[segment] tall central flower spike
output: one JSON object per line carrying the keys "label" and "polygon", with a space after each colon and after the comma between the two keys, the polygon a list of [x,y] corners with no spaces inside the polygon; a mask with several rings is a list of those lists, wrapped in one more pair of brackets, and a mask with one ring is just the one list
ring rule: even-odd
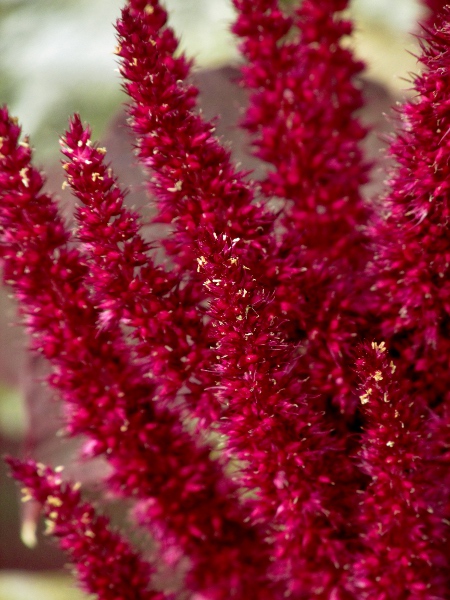
{"label": "tall central flower spike", "polygon": [[369,214],[361,195],[361,186],[366,183],[368,166],[364,162],[359,144],[367,132],[354,113],[363,105],[361,92],[354,79],[364,66],[354,58],[344,41],[351,33],[352,25],[340,13],[349,7],[346,0],[305,0],[289,17],[281,11],[278,0],[233,0],[239,14],[234,30],[242,39],[241,49],[247,61],[243,68],[243,85],[251,90],[250,103],[243,125],[253,134],[255,154],[273,167],[261,183],[262,192],[269,197],[278,197],[287,201],[281,221],[282,237],[276,251],[277,261],[275,302],[288,321],[292,338],[298,342],[305,356],[298,366],[298,376],[305,380],[305,389],[316,397],[317,405],[326,408],[330,400],[343,412],[354,415],[357,404],[353,391],[352,354],[356,336],[361,334],[362,319],[359,315],[364,287],[362,273],[368,256],[364,228]]}
{"label": "tall central flower spike", "polygon": [[[241,239],[234,252],[245,253],[246,259],[256,268],[265,269],[261,258],[270,253],[275,244],[270,234],[273,230],[274,216],[253,202],[253,192],[244,180],[244,174],[235,170],[228,151],[223,148],[214,137],[214,127],[194,112],[197,90],[186,82],[190,64],[182,55],[174,57],[178,44],[171,29],[166,25],[167,15],[158,2],[132,1],[126,7],[117,25],[119,37],[118,54],[121,59],[121,72],[126,81],[125,88],[133,101],[129,108],[133,129],[137,137],[137,147],[140,160],[151,173],[150,188],[156,199],[158,208],[157,220],[171,224],[173,231],[163,244],[171,259],[174,272],[178,272],[181,284],[189,286],[199,303],[207,297],[198,270],[198,260],[203,254],[207,240],[214,255],[214,243],[220,255],[220,244],[213,235],[227,235],[230,240]],[[206,349],[193,376],[187,384],[192,393],[186,400],[192,404],[202,420],[214,411],[216,418],[221,414],[210,407],[216,403],[213,393],[206,391],[201,394],[196,386],[200,382],[202,390],[212,390],[216,385],[216,377],[210,372],[217,354]],[[200,320],[200,327],[204,327],[203,340],[208,342],[210,325]]]}
{"label": "tall central flower spike", "polygon": [[118,55],[121,59],[121,72],[126,81],[125,87],[133,102],[129,108],[133,129],[138,137],[138,152],[140,160],[155,175],[149,185],[157,200],[159,211],[158,219],[173,224],[174,230],[166,246],[176,264],[195,274],[199,240],[214,233],[226,234],[230,239],[245,236],[245,252],[255,260],[272,248],[273,242],[268,238],[274,217],[253,201],[253,192],[244,179],[245,174],[235,171],[229,154],[214,137],[214,127],[194,112],[197,90],[186,83],[188,64],[182,55],[174,59],[177,43],[171,29],[166,26],[166,14],[157,2],[132,0],[124,10],[117,26],[119,37]]}

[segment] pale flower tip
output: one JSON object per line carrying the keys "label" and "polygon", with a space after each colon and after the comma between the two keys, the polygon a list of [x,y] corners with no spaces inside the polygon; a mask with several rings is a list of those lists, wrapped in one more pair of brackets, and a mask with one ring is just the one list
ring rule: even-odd
{"label": "pale flower tip", "polygon": [[37,544],[36,530],[37,528],[36,521],[29,519],[25,519],[22,524],[21,529],[20,535],[22,543],[26,546],[31,549],[35,548]]}

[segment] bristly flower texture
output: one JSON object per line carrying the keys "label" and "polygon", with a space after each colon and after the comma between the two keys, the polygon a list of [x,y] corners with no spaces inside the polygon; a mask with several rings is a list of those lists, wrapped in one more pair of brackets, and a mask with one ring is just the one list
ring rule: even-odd
{"label": "bristly flower texture", "polygon": [[382,200],[369,201],[361,191],[371,172],[360,145],[367,132],[357,114],[364,100],[356,77],[364,66],[354,58],[346,40],[352,31],[345,0],[304,0],[287,12],[277,0],[233,0],[238,15],[233,27],[245,59],[241,83],[249,92],[249,104],[242,125],[251,134],[256,156],[267,165],[266,175],[256,181],[236,168],[229,153],[196,108],[197,89],[189,82],[191,63],[177,51],[178,43],[159,0],[128,0],[117,25],[120,70],[129,99],[129,124],[136,137],[136,154],[147,175],[155,223],[165,223],[170,233],[158,241],[143,234],[147,222],[126,204],[125,193],[107,161],[106,150],[92,141],[89,128],[75,114],[61,142],[66,179],[77,201],[74,228],[67,227],[53,198],[43,191],[44,177],[33,165],[31,146],[6,108],[0,109],[0,251],[4,278],[16,296],[33,351],[42,354],[52,367],[47,381],[64,403],[67,435],[83,435],[83,459],[102,455],[110,465],[103,490],[130,503],[133,526],[152,541],[135,549],[124,533],[114,532],[95,506],[83,500],[79,486],[63,480],[61,471],[28,460],[8,459],[14,477],[22,483],[25,495],[43,505],[48,531],[67,553],[83,589],[103,600],[171,599],[214,600],[444,600],[450,598],[449,504],[450,348],[450,11],[440,1],[426,3],[433,11],[422,39],[421,74],[414,78],[415,96],[401,108],[390,150],[394,162]]}

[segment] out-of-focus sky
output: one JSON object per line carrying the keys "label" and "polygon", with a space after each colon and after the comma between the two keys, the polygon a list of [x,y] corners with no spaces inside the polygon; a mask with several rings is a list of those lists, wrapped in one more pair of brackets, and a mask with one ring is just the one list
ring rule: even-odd
{"label": "out-of-focus sky", "polygon": [[[121,94],[116,62],[113,53],[115,45],[113,24],[119,14],[122,0],[0,0],[0,103],[8,102],[13,113],[18,116],[26,132],[31,134],[39,157],[43,157],[57,147],[56,141],[63,130],[68,115],[77,110],[94,126],[94,135],[99,135],[123,98]],[[365,59],[375,57],[372,69],[376,76],[394,81],[396,72],[403,76],[403,60],[409,65],[413,63],[403,50],[406,32],[414,30],[420,9],[417,0],[354,0],[353,5],[357,18],[358,44]],[[174,27],[181,37],[182,45],[201,67],[213,66],[238,59],[236,48],[228,27],[234,15],[230,0],[167,0],[166,4]]]}

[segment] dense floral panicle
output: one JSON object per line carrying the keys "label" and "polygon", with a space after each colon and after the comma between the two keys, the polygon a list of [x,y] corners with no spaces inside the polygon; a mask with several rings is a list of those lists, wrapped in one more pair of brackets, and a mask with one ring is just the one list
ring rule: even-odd
{"label": "dense floral panicle", "polygon": [[238,17],[233,29],[241,39],[241,50],[247,60],[243,68],[243,84],[251,91],[250,102],[243,125],[254,134],[255,154],[274,167],[261,183],[263,192],[269,196],[277,196],[289,200],[282,219],[283,235],[276,253],[278,265],[275,281],[275,301],[285,315],[291,333],[303,346],[307,364],[299,363],[299,378],[308,379],[308,391],[321,398],[332,397],[344,412],[354,412],[356,404],[352,392],[352,375],[345,363],[349,361],[356,334],[361,291],[364,287],[360,273],[367,256],[363,230],[368,214],[361,195],[361,187],[367,180],[368,165],[364,161],[359,144],[366,132],[354,112],[362,106],[362,93],[353,79],[363,68],[342,40],[351,33],[351,23],[339,15],[349,4],[345,1],[304,1],[289,17],[281,11],[278,0],[235,0]]}
{"label": "dense floral panicle", "polygon": [[359,390],[363,422],[363,430],[359,457],[362,469],[370,478],[367,488],[361,495],[359,518],[362,528],[363,552],[349,574],[350,585],[358,594],[359,599],[383,598],[387,600],[403,598],[427,600],[447,599],[450,582],[448,552],[449,521],[443,518],[447,497],[445,486],[436,485],[446,476],[447,468],[438,465],[435,440],[430,439],[429,415],[422,412],[414,400],[396,380],[394,363],[389,358],[385,344],[372,343],[372,347],[365,350],[357,365],[361,382]]}
{"label": "dense floral panicle", "polygon": [[[0,110],[0,244],[4,279],[12,286],[21,305],[21,310],[30,333],[40,330],[40,337],[31,337],[33,347],[41,351],[49,359],[58,355],[68,356],[76,350],[76,341],[66,337],[63,323],[61,335],[55,334],[59,327],[57,320],[61,315],[61,311],[54,310],[58,307],[70,310],[74,319],[80,319],[86,309],[86,299],[78,287],[86,272],[86,267],[78,260],[76,253],[68,248],[69,235],[51,197],[43,193],[44,177],[31,165],[31,150],[27,139],[20,141],[20,128],[15,119],[9,116],[7,108]],[[50,278],[59,280],[59,287],[41,285]]]}
{"label": "dense floral panicle", "polygon": [[[79,224],[77,236],[83,244],[83,249],[98,259],[98,266],[91,261],[89,274],[95,293],[99,295],[99,307],[102,312],[101,321],[107,327],[111,319],[113,327],[122,319],[127,299],[124,292],[125,282],[133,280],[140,267],[148,263],[149,244],[139,235],[139,214],[123,207],[124,193],[117,185],[111,169],[104,162],[105,148],[93,147],[89,129],[82,126],[79,116],[75,115],[70,123],[70,127],[61,143],[63,154],[68,158],[63,164],[69,184],[85,207],[77,207],[77,220]],[[160,269],[151,274],[161,288],[165,284],[164,292],[174,285],[174,281]],[[100,290],[109,297],[104,299]],[[123,249],[120,254],[118,248]]]}
{"label": "dense floral panicle", "polygon": [[[213,140],[211,127],[191,112],[189,97],[166,69],[154,43],[145,41],[149,31],[141,22],[140,47],[135,51],[128,42],[128,30],[135,30],[137,18],[130,24],[130,12],[124,11],[122,20],[118,25],[123,62],[122,72],[130,82],[126,87],[134,103],[130,109],[133,128],[137,134],[141,159],[151,170],[155,184],[153,189],[177,228],[178,239],[184,239],[190,259],[196,258],[199,266],[196,277],[203,282],[208,296],[214,298],[206,313],[213,319],[210,338],[217,360],[211,366],[216,375],[214,385],[223,407],[223,416],[216,427],[227,435],[225,443],[231,455],[244,460],[239,479],[252,489],[259,489],[254,517],[270,523],[269,532],[279,546],[278,554],[282,559],[281,576],[289,574],[291,592],[324,594],[337,593],[345,561],[339,562],[345,553],[343,538],[348,534],[339,511],[346,499],[342,498],[339,508],[333,485],[349,477],[350,463],[338,473],[326,457],[343,448],[320,425],[322,415],[306,405],[298,409],[299,391],[295,378],[289,378],[290,368],[287,358],[295,361],[295,346],[276,333],[281,321],[268,300],[261,278],[267,275],[265,257],[274,242],[266,235],[264,226],[265,213],[256,205],[251,205],[252,195],[240,176],[233,171],[228,154]],[[314,464],[314,473],[308,480],[313,490],[307,485],[304,473],[299,472],[299,463]],[[186,161],[193,153],[192,139],[196,139],[195,155],[199,165],[193,170]],[[135,64],[129,57],[142,56],[147,42],[147,63]],[[151,84],[137,75],[140,68],[151,71]],[[298,511],[296,507],[305,498],[305,511]],[[274,533],[272,519],[275,514],[278,532]],[[320,554],[325,538],[327,551]],[[255,472],[253,466],[256,462],[262,466]]]}
{"label": "dense floral panicle", "polygon": [[[354,114],[363,100],[353,80],[362,67],[342,44],[352,27],[339,13],[347,8],[348,0],[304,0],[287,15],[275,0],[234,0],[239,15],[235,27],[245,56],[244,83],[252,92],[245,125],[255,135],[256,154],[272,166],[265,180],[254,185],[233,167],[229,153],[214,137],[214,127],[195,112],[196,89],[186,83],[191,64],[177,52],[177,41],[157,0],[129,0],[117,25],[121,63],[140,160],[150,172],[160,220],[174,231],[163,243],[174,268],[169,272],[152,260],[152,248],[142,235],[139,215],[124,205],[124,195],[105,157],[76,116],[62,142],[68,182],[78,199],[76,236],[66,229],[50,196],[42,193],[43,177],[32,167],[30,147],[5,109],[0,110],[0,249],[5,275],[17,295],[36,350],[43,352],[54,369],[49,380],[67,403],[69,433],[87,435],[86,455],[104,454],[112,467],[107,489],[133,500],[135,518],[157,538],[160,560],[183,576],[183,587],[174,593],[197,600],[270,600],[288,596],[300,600],[445,600],[450,588],[448,552],[448,414],[432,413],[424,400],[435,406],[448,392],[445,359],[450,351],[447,332],[450,303],[446,283],[450,252],[446,244],[448,169],[449,55],[450,25],[442,24],[430,34],[422,61],[429,70],[415,79],[419,97],[404,107],[405,128],[392,147],[399,166],[392,176],[388,223],[373,228],[382,244],[372,271],[382,330],[393,337],[392,350],[399,355],[399,385],[385,346],[373,344],[357,363],[361,381],[358,405],[351,357],[355,336],[365,334],[366,275],[360,272],[367,258],[363,227],[367,212],[360,193],[368,172],[357,144],[366,133]],[[80,567],[80,579],[103,598],[154,597],[147,587],[153,570],[82,501],[77,489],[61,483],[57,474],[38,464],[12,462],[13,471],[45,509],[51,527]],[[221,461],[212,460],[211,447],[187,432],[186,411],[203,418],[196,434],[211,426],[220,441]],[[285,201],[279,217],[254,200],[261,193]],[[109,580],[98,570],[99,562],[121,563]],[[330,401],[355,418],[350,427],[335,412]],[[127,578],[130,590],[113,594],[110,579],[119,587]],[[222,466],[231,459],[230,476]]]}
{"label": "dense floral panicle", "polygon": [[[4,108],[0,115],[0,127],[2,147],[0,158],[0,199],[1,244],[4,276],[21,302],[21,309],[31,336],[33,347],[53,363],[55,371],[51,379],[55,386],[69,394],[79,386],[86,399],[84,407],[74,408],[71,419],[71,426],[74,430],[89,431],[91,425],[95,428],[95,420],[90,420],[89,404],[101,390],[99,377],[94,377],[93,381],[83,380],[83,367],[88,368],[91,375],[99,373],[98,368],[101,358],[114,358],[110,337],[97,335],[96,327],[97,313],[90,302],[84,282],[87,269],[76,250],[70,250],[67,243],[70,236],[58,214],[56,204],[51,197],[42,193],[43,178],[31,163],[31,151],[27,141],[20,142],[20,129]],[[119,372],[114,365],[116,361],[112,360],[110,364],[113,381]],[[99,406],[107,407],[107,397],[101,401],[98,397]],[[89,394],[88,389],[90,385],[94,386]],[[97,416],[97,423],[104,418]]]}
{"label": "dense floral panicle", "polygon": [[[57,255],[49,255],[45,232],[58,220],[55,207],[50,198],[41,198],[37,187],[26,193],[28,180],[35,180],[28,147],[27,180],[16,168],[24,169],[22,162],[17,163],[16,154],[21,152],[18,128],[4,110],[0,125],[6,157],[0,158],[0,176],[5,182],[1,189],[0,219],[6,233],[1,238],[5,271],[13,288],[18,290],[25,311],[31,311],[34,318],[27,321],[36,345],[51,362],[54,370],[49,382],[62,394],[70,412],[68,429],[73,434],[87,434],[91,440],[87,447],[91,454],[105,454],[113,469],[109,482],[110,489],[124,496],[130,496],[146,504],[141,517],[159,539],[164,556],[187,555],[193,563],[186,581],[189,589],[219,600],[232,588],[237,597],[271,597],[265,574],[268,566],[268,547],[253,528],[245,523],[246,513],[236,501],[235,487],[226,479],[219,464],[210,460],[210,448],[194,443],[177,415],[165,409],[158,411],[152,402],[154,386],[130,360],[130,354],[118,331],[113,333],[97,327],[99,313],[93,307],[82,278],[68,279],[65,257],[67,233],[62,225]],[[74,266],[85,272],[84,262],[78,252],[70,251]],[[22,270],[17,269],[16,260],[26,262]],[[36,319],[47,310],[49,317]],[[34,254],[45,259],[32,261]]]}
{"label": "dense floral panicle", "polygon": [[403,376],[411,380],[413,388],[423,395],[423,401],[431,405],[450,402],[448,359],[450,351],[450,254],[449,231],[450,201],[450,135],[450,26],[448,22],[450,11],[445,9],[446,22],[440,22],[426,34],[420,61],[424,71],[414,79],[415,97],[403,106],[397,135],[391,147],[391,153],[398,163],[391,175],[386,202],[387,219],[374,227],[373,236],[376,258],[373,270],[374,290],[378,292],[377,312],[381,317],[381,331],[389,346],[399,356],[398,364]]}
{"label": "dense floral panicle", "polygon": [[[144,166],[150,170],[151,189],[157,201],[158,219],[171,224],[174,231],[163,243],[182,279],[192,281],[192,288],[199,297],[205,294],[196,270],[197,260],[201,255],[199,243],[206,234],[213,241],[212,233],[226,233],[231,239],[242,238],[237,251],[246,255],[255,268],[265,269],[260,257],[269,252],[274,243],[268,234],[272,228],[274,217],[253,203],[253,194],[244,180],[244,174],[235,172],[228,153],[214,137],[214,126],[193,112],[195,90],[186,84],[168,65],[168,51],[163,42],[169,29],[153,18],[154,12],[146,10],[142,3],[129,2],[117,25],[121,60],[121,71],[126,81],[125,87],[132,100],[129,109],[132,127],[137,137],[138,154]],[[219,413],[211,390],[214,384],[211,368],[215,361],[214,354],[210,353],[188,383],[191,394],[189,398],[201,420]],[[204,338],[209,341],[208,325],[206,321]]]}
{"label": "dense floral panicle", "polygon": [[[239,14],[232,30],[242,38],[240,48],[247,61],[243,68],[243,82],[252,92],[244,123],[247,129],[255,134],[256,155],[276,167],[268,175],[263,187],[268,194],[294,200],[298,211],[303,208],[308,218],[311,211],[308,202],[323,206],[327,210],[316,215],[316,227],[320,227],[321,219],[326,225],[326,212],[336,221],[340,214],[351,210],[352,214],[347,216],[349,227],[351,218],[358,223],[358,213],[362,213],[359,186],[367,180],[367,167],[363,167],[358,142],[367,133],[353,113],[362,106],[362,94],[352,79],[363,67],[342,44],[342,38],[351,34],[351,25],[349,21],[339,17],[338,13],[347,8],[347,1],[322,0],[318,2],[304,1],[292,16],[284,15],[277,0],[233,0]],[[347,190],[339,205],[334,206],[329,202],[340,198],[339,189]],[[330,197],[313,197],[320,192]],[[293,212],[299,223],[303,217]]]}
{"label": "dense floral panicle", "polygon": [[[260,515],[273,515],[282,496],[286,501],[279,510],[280,527],[286,527],[289,532],[276,536],[281,542],[280,553],[285,561],[291,561],[290,571],[303,542],[291,537],[291,531],[298,531],[300,524],[306,538],[315,538],[311,545],[318,546],[327,528],[330,532],[337,525],[322,525],[321,534],[314,535],[314,517],[295,516],[297,499],[307,492],[298,471],[296,436],[304,424],[299,422],[295,407],[290,406],[299,390],[285,388],[280,394],[272,391],[277,374],[290,369],[283,362],[283,351],[292,357],[293,347],[276,338],[265,346],[262,338],[269,335],[274,315],[270,315],[270,308],[258,317],[261,303],[265,304],[264,289],[256,282],[257,272],[265,267],[255,263],[254,258],[242,241],[248,242],[254,233],[246,228],[247,220],[252,228],[258,209],[250,204],[251,196],[246,186],[233,174],[228,155],[212,138],[210,128],[192,113],[178,84],[168,77],[177,93],[170,104],[172,111],[160,110],[167,91],[154,83],[166,72],[153,44],[148,43],[149,65],[152,69],[152,86],[145,90],[146,96],[129,84],[128,91],[136,104],[132,107],[133,127],[142,138],[139,143],[144,164],[152,168],[154,178],[159,183],[153,190],[165,200],[165,205],[172,211],[181,211],[184,207],[176,199],[176,180],[170,164],[179,161],[179,176],[185,203],[197,198],[204,209],[197,219],[193,210],[180,217],[197,220],[184,234],[199,264],[199,272],[209,295],[214,295],[213,286],[217,285],[220,295],[226,293],[227,301],[213,303],[208,311],[216,325],[211,336],[218,357],[217,386],[223,404],[224,417],[220,422],[220,429],[228,434],[230,450],[240,458],[249,461],[249,469],[243,468],[243,480],[250,486],[259,488]],[[309,582],[304,584],[304,591],[315,589],[324,594],[335,586],[338,569],[328,555],[324,559],[325,567],[318,562]],[[186,147],[190,139],[204,133],[197,141],[196,158],[203,167],[198,174],[182,166],[193,150]],[[328,443],[335,449],[334,445],[320,429],[312,426],[313,412],[306,421],[315,432],[320,450],[316,452],[319,460]],[[321,465],[323,497],[332,496],[329,469],[324,459]],[[231,235],[245,235],[243,240],[234,238],[232,255],[227,256],[221,233],[231,228]],[[129,26],[127,12],[117,29],[123,38]],[[292,448],[286,453],[283,434],[292,430]],[[128,70],[140,68],[127,59],[122,69],[126,78]],[[253,459],[265,465],[252,477]],[[238,273],[248,268],[252,266],[245,285]],[[261,320],[255,331],[246,321],[255,321],[254,315]],[[157,151],[153,159],[148,150],[148,144]],[[170,187],[167,194],[167,174],[171,176]],[[223,224],[225,208],[227,217],[232,220]],[[268,448],[257,446],[266,439]],[[298,582],[295,576],[291,585],[293,590]],[[208,207],[215,198],[215,211]],[[183,225],[177,217],[177,227],[180,231]],[[248,333],[255,337],[255,342],[244,335]],[[303,561],[308,561],[307,552],[303,551]],[[121,39],[122,53],[127,44]],[[306,569],[299,568],[299,579]],[[335,555],[342,553],[342,543],[339,548]],[[135,74],[130,80],[134,83],[138,78]],[[327,567],[333,574],[324,574]],[[208,229],[212,231],[212,235],[206,236]],[[235,194],[241,189],[241,198]],[[316,461],[316,478],[319,467]],[[129,51],[129,57],[137,53]]]}
{"label": "dense floral panicle", "polygon": [[[156,194],[161,206],[160,213],[168,215],[168,221],[173,221],[177,229],[172,238],[184,241],[184,247],[179,251],[187,253],[187,270],[204,260],[203,253],[208,246],[207,259],[214,254],[220,260],[222,249],[221,235],[229,231],[229,237],[234,240],[235,253],[244,255],[256,267],[250,246],[254,247],[259,257],[267,248],[261,248],[264,230],[262,226],[267,218],[258,206],[252,205],[252,194],[240,175],[234,172],[229,155],[213,137],[213,127],[192,112],[190,93],[165,65],[165,51],[159,51],[159,38],[166,31],[159,22],[151,23],[152,11],[137,11],[135,3],[130,2],[117,25],[119,34],[123,73],[128,82],[126,87],[133,101],[130,110],[133,128],[137,134],[140,156],[145,166],[150,168]],[[200,268],[194,277],[205,280]],[[140,56],[142,61],[134,61],[133,56]],[[134,38],[129,32],[141,32]],[[264,241],[270,244],[270,240],[265,236]],[[242,240],[237,236],[245,234]]]}
{"label": "dense floral panicle", "polygon": [[[152,330],[142,337],[147,338],[145,344],[138,341],[142,355],[146,347],[153,360],[157,351],[158,365],[150,359],[145,364],[151,364],[150,376],[155,380],[157,375],[162,379],[165,393],[158,388],[153,397],[158,406],[176,382],[181,386],[184,363],[177,364],[169,360],[174,353],[183,356],[183,339],[187,334],[181,327],[177,330],[173,317],[164,319],[162,313],[180,312],[180,308],[172,304],[176,298],[166,295],[175,284],[170,274],[165,277],[163,269],[154,267],[145,253],[146,245],[138,233],[138,217],[123,206],[123,194],[116,184],[111,170],[104,163],[104,151],[91,144],[89,130],[83,127],[78,117],[74,117],[64,139],[63,152],[70,160],[64,164],[71,187],[85,206],[76,212],[79,223],[77,234],[89,251],[90,274],[100,306],[105,299],[108,314],[116,314],[108,301],[118,299],[117,308],[124,310],[125,324],[137,327],[142,336],[142,328],[138,325],[146,309],[150,313],[148,317]],[[202,457],[192,449],[186,449],[186,458],[198,474],[202,461],[209,462],[207,449]],[[236,534],[245,545],[243,534],[238,525],[229,520],[223,526],[222,534],[230,541]],[[201,506],[205,485],[198,477],[195,498],[196,511],[207,519],[208,512]],[[143,502],[139,509],[140,520],[151,524],[153,507]],[[177,493],[186,496],[183,512],[186,513],[187,489],[183,492],[182,477],[173,491],[171,502],[177,499]],[[206,538],[205,523],[200,524],[191,514],[190,527]],[[240,557],[233,552],[232,560],[224,557],[216,548],[213,553],[219,558],[218,563],[233,564]],[[209,490],[207,499],[209,510],[213,509],[213,498],[214,490]],[[216,513],[226,514],[230,512],[223,503]],[[218,530],[214,534],[218,545],[224,542]],[[221,485],[223,493],[232,491],[225,481]],[[180,431],[177,447],[181,452],[183,436]],[[214,568],[214,579],[219,577],[219,568]],[[135,272],[135,268],[142,266],[144,271]],[[186,489],[193,485],[185,481]],[[172,348],[170,354],[167,349],[171,342]],[[201,324],[193,320],[197,328]],[[160,467],[162,472],[169,466]],[[137,310],[138,305],[143,307],[141,311]],[[188,330],[194,337],[196,332]],[[186,312],[189,306],[182,306]],[[172,380],[165,384],[164,379]],[[217,475],[221,472],[217,466]]]}
{"label": "dense floral panicle", "polygon": [[31,461],[22,462],[14,459],[7,459],[14,477],[23,484],[24,501],[33,498],[43,506],[43,511],[46,517],[47,533],[59,539],[59,545],[68,555],[76,570],[78,579],[86,593],[95,594],[99,600],[163,600],[169,597],[163,593],[151,589],[150,584],[153,568],[141,558],[119,534],[112,532],[107,517],[97,515],[93,506],[89,503],[83,501],[77,486],[62,481],[60,474],[49,468]]}

